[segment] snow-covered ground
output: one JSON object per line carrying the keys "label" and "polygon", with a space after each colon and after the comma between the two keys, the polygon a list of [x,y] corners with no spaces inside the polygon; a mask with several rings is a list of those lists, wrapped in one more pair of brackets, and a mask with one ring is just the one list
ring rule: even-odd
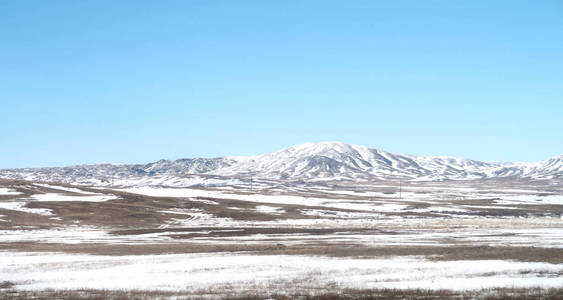
{"label": "snow-covered ground", "polygon": [[280,207],[276,207],[263,205],[259,205],[257,206],[256,207],[256,211],[269,214],[278,215],[284,213],[285,211],[284,209]]}
{"label": "snow-covered ground", "polygon": [[236,193],[232,193],[227,191],[194,189],[184,188],[167,188],[145,187],[133,188],[123,189],[122,191],[139,194],[158,197],[169,197],[192,198],[201,197],[208,198],[227,199],[269,204],[288,204],[308,206],[322,206],[332,208],[338,208],[352,210],[383,212],[397,211],[407,207],[407,205],[401,204],[375,202],[371,201],[349,201],[345,199],[339,199],[335,200],[327,198],[309,197],[285,195],[244,194]]}
{"label": "snow-covered ground", "polygon": [[[473,189],[468,190],[464,189],[435,189],[431,192],[424,193],[416,192],[404,192],[400,198],[377,192],[372,193],[342,192],[336,194],[343,194],[361,196],[358,200],[344,197],[340,199],[290,195],[257,194],[235,193],[230,191],[181,188],[136,187],[121,190],[126,192],[158,197],[172,197],[187,198],[191,201],[209,201],[196,199],[199,197],[235,200],[269,204],[288,204],[331,208],[371,212],[415,212],[419,213],[430,212],[436,213],[463,213],[469,211],[463,207],[455,205],[455,201],[472,200],[487,200],[498,205],[496,209],[515,209],[507,205],[531,205],[546,204],[563,205],[563,195],[543,194],[531,194],[491,193],[483,194]],[[411,208],[404,202],[418,202],[435,205],[423,208]],[[449,202],[451,206],[442,206]],[[457,218],[462,216],[457,214]]]}
{"label": "snow-covered ground", "polygon": [[43,215],[51,215],[53,214],[51,210],[42,208],[29,208],[25,206],[27,204],[24,202],[0,202],[0,208],[3,209],[11,210],[29,213]]}
{"label": "snow-covered ground", "polygon": [[344,289],[400,288],[405,289],[453,289],[460,290],[502,287],[530,288],[535,287],[550,288],[563,286],[563,264],[493,260],[430,261],[422,257],[394,257],[374,259],[350,258],[337,258],[316,256],[217,254],[134,255],[126,256],[107,256],[52,253],[30,253],[0,252],[0,278],[16,284],[19,289],[29,290],[54,289],[112,289],[129,290],[133,289],[175,291],[187,290],[195,293],[199,291],[230,292],[240,293],[268,289],[274,292],[291,294],[298,292],[318,290],[319,287],[325,287],[325,292]]}
{"label": "snow-covered ground", "polygon": [[[350,187],[312,186],[279,187],[253,191],[239,187],[211,188],[134,187],[115,190],[32,183],[0,188],[0,245],[9,245],[0,251],[0,281],[9,281],[18,290],[68,289],[153,290],[237,294],[250,290],[269,290],[290,295],[297,293],[337,292],[343,289],[375,289],[379,288],[479,290],[485,288],[563,288],[563,258],[557,258],[563,246],[563,191],[560,187],[522,186],[515,185],[484,187],[479,184],[412,183],[399,187],[386,183]],[[514,248],[521,252],[503,260],[504,256],[467,258],[456,260],[452,257],[435,258],[452,249],[477,247],[500,253]],[[431,254],[390,254],[386,256],[370,254],[346,254],[356,249],[424,249]],[[526,256],[527,250],[539,250],[549,253],[531,257]],[[130,255],[148,247],[152,249],[144,255]],[[345,254],[333,255],[327,253],[336,247]],[[118,255],[103,255],[106,247]]]}
{"label": "snow-covered ground", "polygon": [[0,187],[0,195],[20,195],[21,193],[9,188]]}
{"label": "snow-covered ground", "polygon": [[89,195],[99,195],[99,194],[82,190],[83,189],[76,188],[66,187],[58,185],[46,184],[39,184],[37,183],[33,185],[35,186],[44,187],[46,188],[58,190],[63,191],[80,194]]}
{"label": "snow-covered ground", "polygon": [[96,194],[92,195],[76,196],[63,195],[55,193],[48,193],[46,194],[36,194],[31,196],[29,200],[36,201],[43,201],[58,202],[75,201],[98,202],[102,202],[117,199],[117,196]]}

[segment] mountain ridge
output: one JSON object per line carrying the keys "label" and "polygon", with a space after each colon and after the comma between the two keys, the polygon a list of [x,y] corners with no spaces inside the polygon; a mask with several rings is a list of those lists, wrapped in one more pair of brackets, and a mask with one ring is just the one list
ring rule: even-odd
{"label": "mountain ridge", "polygon": [[[469,180],[473,179],[517,177],[540,179],[563,178],[563,155],[558,155],[534,163],[489,162],[446,156],[429,157],[392,153],[359,145],[348,144],[339,142],[319,142],[292,146],[274,152],[252,156],[230,156],[211,158],[186,158],[174,160],[164,160],[143,164],[102,164],[39,168],[0,169],[0,178],[9,179],[20,179],[40,181],[61,181],[71,183],[106,183],[113,178],[142,181],[159,182],[151,179],[158,177],[166,177],[168,182],[174,182],[174,178],[193,176],[232,178],[246,178],[253,177],[274,180],[318,180],[322,181],[337,180],[367,181],[372,180],[425,180],[429,181],[444,180]],[[180,179],[175,182],[185,182]]]}

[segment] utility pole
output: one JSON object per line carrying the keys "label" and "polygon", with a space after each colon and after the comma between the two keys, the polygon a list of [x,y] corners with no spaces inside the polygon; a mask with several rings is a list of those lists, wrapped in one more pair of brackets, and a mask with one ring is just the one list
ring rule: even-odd
{"label": "utility pole", "polygon": [[251,193],[253,190],[253,177],[251,174],[250,185],[251,183],[250,187]]}

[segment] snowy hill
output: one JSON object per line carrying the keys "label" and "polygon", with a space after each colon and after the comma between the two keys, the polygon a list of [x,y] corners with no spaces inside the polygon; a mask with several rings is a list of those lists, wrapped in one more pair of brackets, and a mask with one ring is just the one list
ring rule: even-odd
{"label": "snowy hill", "polygon": [[308,143],[257,156],[181,159],[173,161],[163,160],[146,164],[123,165],[105,164],[50,168],[0,169],[0,178],[42,181],[55,181],[82,184],[105,185],[110,184],[114,180],[118,180],[120,185],[161,185],[182,186],[242,180],[252,177],[261,179],[293,181],[303,180],[314,181],[345,180],[363,181],[370,180],[392,180],[400,178],[407,180],[456,180],[504,177],[527,177],[539,179],[554,178],[563,178],[563,154],[537,163],[505,163],[487,162],[449,157],[424,157],[395,154],[359,145],[353,145],[336,142],[324,142],[320,143]]}

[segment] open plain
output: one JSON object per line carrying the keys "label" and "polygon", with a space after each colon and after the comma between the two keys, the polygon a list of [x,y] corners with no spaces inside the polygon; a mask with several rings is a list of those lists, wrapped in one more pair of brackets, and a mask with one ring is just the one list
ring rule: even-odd
{"label": "open plain", "polygon": [[301,184],[257,180],[213,187],[185,188],[155,186],[121,187],[72,186],[68,184],[11,180],[0,180],[0,294],[4,298],[103,298],[114,297],[155,298],[176,296],[182,298],[405,298],[559,298],[563,296],[563,184],[556,180],[485,179],[466,181],[423,182],[385,182]]}

